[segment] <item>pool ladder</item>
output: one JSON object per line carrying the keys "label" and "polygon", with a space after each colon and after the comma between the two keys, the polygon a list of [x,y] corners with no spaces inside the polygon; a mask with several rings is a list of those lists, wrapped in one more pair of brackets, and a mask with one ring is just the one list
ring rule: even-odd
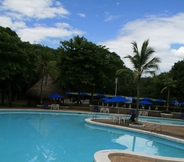
{"label": "pool ladder", "polygon": [[88,117],[94,120],[96,120],[96,114],[95,113],[91,113],[87,115]]}
{"label": "pool ladder", "polygon": [[158,128],[160,128],[160,131],[162,131],[162,126],[160,125],[154,124],[152,124],[148,126],[147,127],[148,130],[153,127],[154,128],[150,130],[153,131],[154,131]]}

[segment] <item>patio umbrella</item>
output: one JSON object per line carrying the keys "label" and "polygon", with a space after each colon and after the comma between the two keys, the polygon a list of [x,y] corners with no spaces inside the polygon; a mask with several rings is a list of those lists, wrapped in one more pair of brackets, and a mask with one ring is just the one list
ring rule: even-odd
{"label": "patio umbrella", "polygon": [[108,97],[104,97],[102,98],[98,99],[104,101],[105,101],[109,99]]}
{"label": "patio umbrella", "polygon": [[87,93],[83,92],[82,93],[81,91],[80,96],[89,96]]}
{"label": "patio umbrella", "polygon": [[178,105],[178,101],[176,100],[172,100],[171,103],[173,105]]}
{"label": "patio umbrella", "polygon": [[65,92],[65,94],[70,95],[71,95],[71,92]]}
{"label": "patio umbrella", "polygon": [[114,103],[128,102],[131,100],[129,100],[124,97],[118,96],[116,96],[112,98],[105,101],[105,102]]}
{"label": "patio umbrella", "polygon": [[103,94],[98,94],[95,96],[100,97],[105,97],[105,95]]}
{"label": "patio umbrella", "polygon": [[145,98],[141,99],[143,100],[150,101],[153,99],[147,97]]}
{"label": "patio umbrella", "polygon": [[162,103],[166,102],[165,101],[161,99],[157,99],[153,102]]}
{"label": "patio umbrella", "polygon": [[[130,102],[130,100],[129,100],[124,97],[118,96],[116,96],[112,98],[105,101],[105,102],[110,103],[121,103]],[[119,113],[119,108],[117,105],[118,109],[118,115]]]}
{"label": "patio umbrella", "polygon": [[52,94],[51,94],[47,97],[50,98],[59,99],[64,98],[62,96],[56,93]]}
{"label": "patio umbrella", "polygon": [[104,102],[109,99],[108,97],[104,97],[99,99],[99,100],[103,101],[102,104],[102,106],[104,106]]}
{"label": "patio umbrella", "polygon": [[143,100],[139,102],[139,104],[146,105],[151,105],[152,103],[148,101],[144,100]]}

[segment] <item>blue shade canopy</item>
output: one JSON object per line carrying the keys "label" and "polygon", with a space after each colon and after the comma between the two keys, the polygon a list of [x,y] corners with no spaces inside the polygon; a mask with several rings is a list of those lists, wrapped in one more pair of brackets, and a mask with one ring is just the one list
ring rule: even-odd
{"label": "blue shade canopy", "polygon": [[178,101],[176,100],[172,100],[171,103],[172,104],[174,105],[178,105]]}
{"label": "blue shade canopy", "polygon": [[108,102],[115,103],[125,102],[129,102],[131,101],[123,97],[120,96],[116,96],[112,98],[105,101],[105,102],[110,103]]}
{"label": "blue shade canopy", "polygon": [[157,99],[153,102],[162,103],[166,102],[165,101],[161,99]]}
{"label": "blue shade canopy", "polygon": [[108,97],[104,97],[99,99],[100,100],[105,101],[110,99]]}
{"label": "blue shade canopy", "polygon": [[83,92],[82,93],[81,91],[80,96],[89,96],[87,93]]}
{"label": "blue shade canopy", "polygon": [[54,98],[59,99],[64,98],[62,96],[56,93],[52,94],[51,94],[47,97],[50,98]]}
{"label": "blue shade canopy", "polygon": [[100,97],[105,97],[105,95],[103,94],[98,94],[95,96]]}
{"label": "blue shade canopy", "polygon": [[139,102],[139,104],[146,105],[151,105],[152,103],[148,101],[144,100],[143,100]]}
{"label": "blue shade canopy", "polygon": [[71,95],[71,92],[65,92],[65,94],[70,95]]}

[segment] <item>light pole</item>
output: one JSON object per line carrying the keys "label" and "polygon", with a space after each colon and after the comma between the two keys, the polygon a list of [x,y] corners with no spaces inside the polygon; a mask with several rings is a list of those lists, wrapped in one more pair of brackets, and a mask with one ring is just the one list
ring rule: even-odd
{"label": "light pole", "polygon": [[118,77],[116,77],[115,80],[115,97],[117,94],[117,89]]}

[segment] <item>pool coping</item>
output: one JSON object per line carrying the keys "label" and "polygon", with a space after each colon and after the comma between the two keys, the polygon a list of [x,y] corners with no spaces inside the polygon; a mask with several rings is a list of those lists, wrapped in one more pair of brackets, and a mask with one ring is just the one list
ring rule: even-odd
{"label": "pool coping", "polygon": [[[125,155],[133,157],[133,156],[137,157],[136,156],[142,157],[144,159],[150,159],[154,162],[183,162],[184,160],[184,158],[176,158],[160,156],[153,155],[149,155],[141,153],[134,152],[122,150],[103,150],[96,152],[94,155],[94,162],[111,162],[109,158],[107,158],[111,155],[120,154],[120,153]],[[116,125],[109,124],[103,123],[99,123],[94,121],[93,122],[91,118],[88,118],[84,120],[86,121],[84,122],[89,123],[95,125],[99,125],[103,126],[114,127],[119,129],[128,130],[145,134],[152,135],[163,138],[176,142],[183,143],[184,145],[184,140],[178,138],[165,135],[163,135],[158,133],[141,130],[127,127],[124,127]]]}
{"label": "pool coping", "polygon": [[184,158],[174,158],[159,156],[153,155],[149,155],[141,153],[133,152],[125,150],[103,150],[96,152],[94,155],[94,162],[111,162],[111,159],[110,161],[109,156],[122,156],[129,157],[142,160],[149,160],[153,162],[183,162],[184,160]]}

